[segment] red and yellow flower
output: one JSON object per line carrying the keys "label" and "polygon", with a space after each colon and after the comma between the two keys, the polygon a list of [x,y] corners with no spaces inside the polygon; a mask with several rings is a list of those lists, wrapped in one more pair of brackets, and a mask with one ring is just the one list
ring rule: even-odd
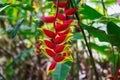
{"label": "red and yellow flower", "polygon": [[[67,9],[68,2],[69,0],[64,1],[66,2],[62,2],[58,0],[59,1],[55,1],[54,3],[57,8],[56,13],[56,15],[54,16],[46,16],[48,17],[44,16],[40,18],[44,21],[44,22],[53,24],[54,26],[53,25],[54,30],[47,29],[43,28],[41,29],[47,38],[46,38],[42,40],[41,40],[43,44],[42,45],[46,46],[43,48],[42,49],[46,56],[47,55],[49,58],[50,56],[53,60],[53,63],[49,66],[48,71],[49,72],[53,72],[51,71],[55,70],[56,66],[57,63],[66,61],[67,60],[73,61],[72,60],[71,52],[70,50],[68,44],[67,46],[68,42],[69,41],[70,41],[72,34],[71,36],[70,29],[71,31],[70,27],[71,23],[75,20],[71,19],[68,19],[66,18],[74,14],[77,10],[77,8],[73,8]],[[63,12],[62,14],[59,10],[59,8],[63,9],[64,14]]]}

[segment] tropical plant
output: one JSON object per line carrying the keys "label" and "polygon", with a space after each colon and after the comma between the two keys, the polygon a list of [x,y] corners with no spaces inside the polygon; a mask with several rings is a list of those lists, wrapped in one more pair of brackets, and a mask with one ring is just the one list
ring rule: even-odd
{"label": "tropical plant", "polygon": [[[86,80],[104,80],[108,79],[113,80],[119,80],[120,76],[120,18],[119,11],[120,7],[120,0],[117,1],[113,0],[91,0],[87,1],[83,0],[1,0],[0,3],[0,71],[1,69],[0,76],[0,80]],[[115,5],[117,9],[113,9]],[[113,11],[109,11],[110,8]]]}

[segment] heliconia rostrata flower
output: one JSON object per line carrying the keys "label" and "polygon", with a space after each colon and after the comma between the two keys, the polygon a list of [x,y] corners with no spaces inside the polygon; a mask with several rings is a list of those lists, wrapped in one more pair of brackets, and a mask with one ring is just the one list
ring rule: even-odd
{"label": "heliconia rostrata flower", "polygon": [[[70,48],[68,46],[68,41],[69,41],[71,40],[67,40],[71,38],[70,27],[71,23],[75,20],[67,18],[74,14],[77,10],[77,8],[72,8],[68,9],[67,7],[68,3],[69,0],[67,0],[64,2],[59,1],[55,0],[54,5],[55,5],[57,10],[56,11],[56,15],[52,16],[42,16],[41,19],[45,22],[50,24],[50,23],[54,25],[54,27],[53,25],[54,30],[52,30],[44,28],[41,29],[47,38],[43,39],[41,43],[43,43],[42,49],[46,56],[51,57],[53,59],[53,63],[49,66],[48,71],[49,72],[53,71],[54,69],[55,71],[56,65],[56,64],[60,62],[64,62],[67,58],[67,61],[69,58],[72,62],[71,52]],[[61,8],[60,10],[63,10],[62,14],[61,11],[59,11],[59,8]]]}

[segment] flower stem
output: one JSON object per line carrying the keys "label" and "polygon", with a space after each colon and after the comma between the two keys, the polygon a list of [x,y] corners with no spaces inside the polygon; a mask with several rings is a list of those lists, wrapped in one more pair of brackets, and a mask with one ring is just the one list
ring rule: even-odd
{"label": "flower stem", "polygon": [[106,14],[106,10],[105,5],[103,0],[101,0],[101,1],[103,8],[103,12],[105,16]]}
{"label": "flower stem", "polygon": [[[57,18],[58,13],[59,9],[59,5],[57,4],[59,4],[59,0],[57,0],[55,4],[56,4],[56,11],[55,18]],[[54,22],[54,27],[55,25],[55,20]]]}
{"label": "flower stem", "polygon": [[[90,57],[91,63],[93,67],[95,73],[96,79],[96,80],[100,80],[99,79],[98,73],[96,68],[94,59],[92,53],[91,48],[90,50],[89,42],[88,44],[87,39],[84,31],[80,24],[80,20],[78,14],[79,13],[75,13],[75,15],[78,21],[79,29],[80,29],[82,33],[87,47]],[[71,6],[74,7],[72,0],[70,0]]]}

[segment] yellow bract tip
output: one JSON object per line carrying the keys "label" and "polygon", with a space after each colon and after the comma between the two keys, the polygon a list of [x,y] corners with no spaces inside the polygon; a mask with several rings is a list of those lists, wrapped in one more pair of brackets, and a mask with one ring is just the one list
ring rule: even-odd
{"label": "yellow bract tip", "polygon": [[73,36],[73,35],[74,34],[70,33],[67,35],[68,37]]}
{"label": "yellow bract tip", "polygon": [[37,28],[37,30],[42,30],[40,31],[44,30],[41,28]]}

